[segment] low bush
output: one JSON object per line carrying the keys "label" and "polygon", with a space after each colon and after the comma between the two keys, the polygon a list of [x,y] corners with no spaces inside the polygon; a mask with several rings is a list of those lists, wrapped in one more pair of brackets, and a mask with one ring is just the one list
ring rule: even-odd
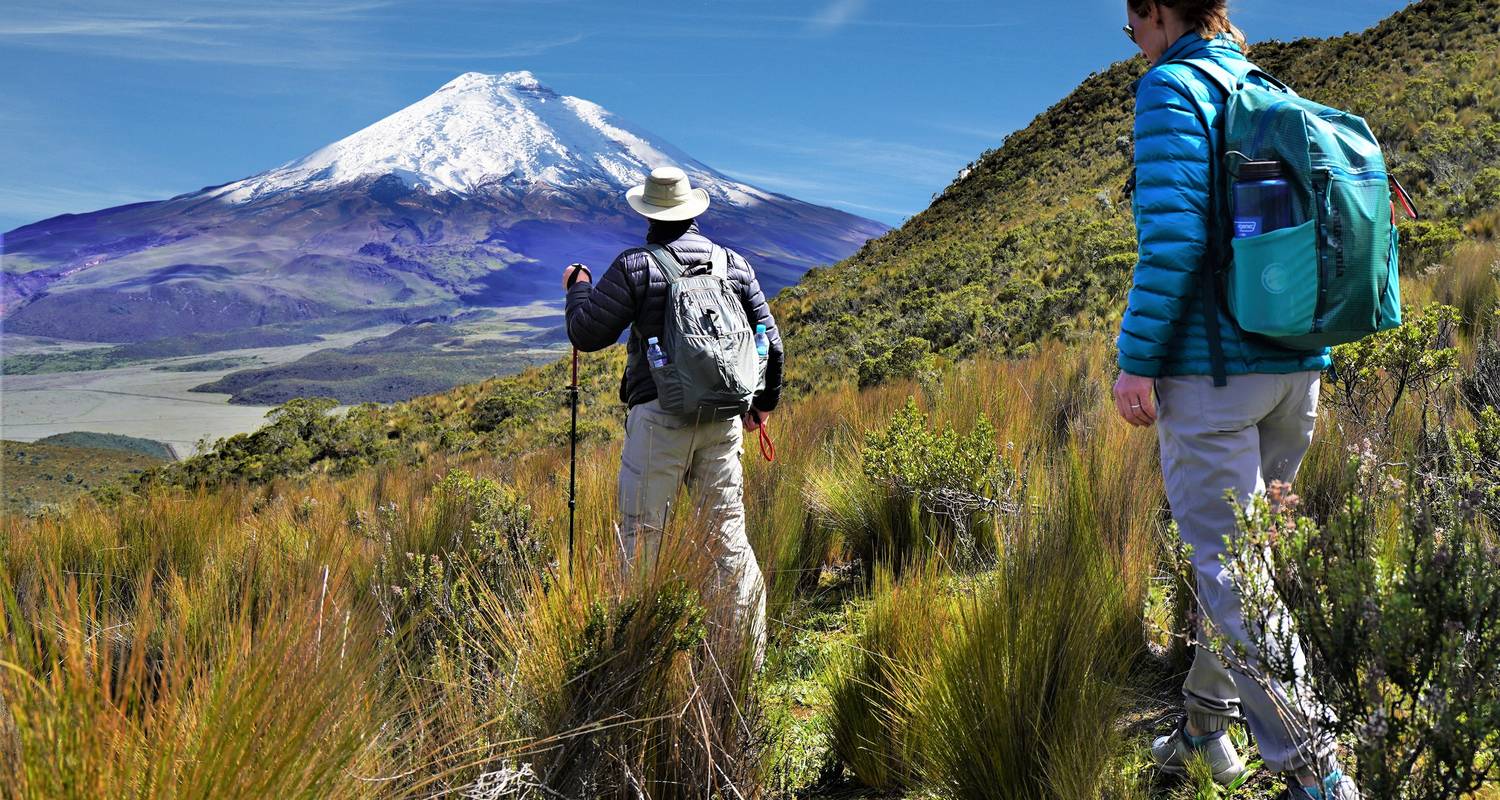
{"label": "low bush", "polygon": [[[1394,518],[1384,512],[1370,481],[1381,480],[1378,466],[1354,462],[1369,475],[1323,526],[1295,514],[1296,500],[1283,485],[1256,499],[1241,518],[1242,533],[1228,561],[1264,662],[1264,674],[1290,685],[1298,670],[1293,648],[1300,639],[1317,701],[1332,712],[1322,723],[1349,738],[1365,796],[1406,800],[1436,800],[1470,795],[1500,774],[1496,737],[1500,724],[1500,548],[1492,526],[1465,497],[1422,477],[1411,481],[1406,504]],[[1275,612],[1284,603],[1296,633],[1276,623]],[[1234,658],[1245,662],[1242,648]]]}
{"label": "low bush", "polygon": [[993,557],[1002,519],[1015,510],[1013,497],[1018,491],[1018,478],[1012,466],[999,456],[994,427],[982,415],[968,434],[961,434],[950,426],[938,431],[911,399],[885,428],[866,434],[856,474],[849,452],[826,472],[814,476],[810,483],[810,504],[819,523],[837,532],[848,554],[860,560],[871,576],[875,564],[886,564],[899,576],[908,565],[929,557],[942,558],[959,569],[972,570]]}

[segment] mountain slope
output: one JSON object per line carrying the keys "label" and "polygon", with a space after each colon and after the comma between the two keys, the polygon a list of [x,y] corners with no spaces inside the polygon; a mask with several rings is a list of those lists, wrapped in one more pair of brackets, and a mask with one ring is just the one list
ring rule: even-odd
{"label": "mountain slope", "polygon": [[[1128,201],[1120,193],[1129,168],[1131,82],[1145,70],[1139,59],[1111,66],[983,156],[926,211],[834,267],[815,270],[772,301],[788,340],[788,372],[793,394],[856,379],[871,383],[925,371],[935,360],[963,358],[980,352],[1026,353],[1042,339],[1109,335],[1119,315],[1135,255]],[[1494,237],[1500,213],[1500,12],[1498,0],[1424,0],[1365,32],[1331,39],[1257,44],[1250,55],[1306,95],[1366,113],[1390,154],[1394,169],[1432,220],[1403,227],[1403,248],[1417,269],[1460,236]],[[292,466],[259,456],[286,436],[240,437],[220,453],[174,466],[162,479],[190,483],[264,477],[263,471],[345,470],[388,457],[415,457],[446,448],[523,452],[566,442],[568,364],[557,363],[385,408],[366,407],[345,418],[314,423],[299,413],[287,417],[318,435],[300,431],[296,438],[360,442],[351,455],[332,445],[321,454],[301,451]],[[617,387],[624,355],[614,350],[584,358],[582,430],[586,440],[619,435]]]}
{"label": "mountain slope", "polygon": [[[915,370],[927,353],[957,358],[982,351],[1018,352],[1045,335],[1111,329],[1122,306],[1134,259],[1134,233],[1128,200],[1121,191],[1129,173],[1133,98],[1129,86],[1146,68],[1138,57],[1087,78],[1078,89],[974,162],[922,213],[830,270],[817,270],[778,298],[777,309],[791,336],[793,374],[803,387],[856,377],[866,384]],[[1500,184],[1500,0],[1422,0],[1364,32],[1329,39],[1253,45],[1249,57],[1308,97],[1365,115],[1385,147],[1393,170],[1436,223],[1403,226],[1403,246],[1413,266],[1430,257],[1429,249],[1451,243],[1466,225],[1473,235],[1495,236]]]}
{"label": "mountain slope", "polygon": [[664,162],[680,164],[715,199],[704,228],[753,260],[771,291],[793,283],[809,266],[836,262],[886,226],[765,191],[730,178],[585,100],[559,95],[524,71],[495,76],[467,72],[421,101],[303,158],[250,178],[165,200],[45,220],[4,234],[6,258],[0,300],[11,332],[100,341],[143,341],[236,328],[291,323],[313,332],[390,321],[408,322],[472,306],[515,307],[543,298],[556,300],[555,275],[560,265],[576,260],[600,265],[639,239],[645,224],[623,203],[622,192]]}

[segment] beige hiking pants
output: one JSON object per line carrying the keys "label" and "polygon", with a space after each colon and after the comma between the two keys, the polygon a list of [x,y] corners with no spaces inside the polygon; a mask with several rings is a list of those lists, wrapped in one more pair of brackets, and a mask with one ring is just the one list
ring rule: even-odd
{"label": "beige hiking pants", "polygon": [[[1201,612],[1225,636],[1251,647],[1238,596],[1220,559],[1226,551],[1225,539],[1237,532],[1236,514],[1224,495],[1231,490],[1242,505],[1273,481],[1292,482],[1310,445],[1317,416],[1321,373],[1309,371],[1289,374],[1230,375],[1227,387],[1215,388],[1209,376],[1162,377],[1155,382],[1160,411],[1157,426],[1167,496],[1182,539],[1191,546]],[[1186,711],[1194,725],[1206,731],[1224,730],[1231,719],[1245,717],[1268,769],[1283,773],[1314,765],[1332,755],[1333,740],[1315,721],[1327,711],[1314,703],[1307,686],[1287,687],[1228,668],[1215,654],[1200,646],[1183,688]]]}
{"label": "beige hiking pants", "polygon": [[655,400],[629,409],[619,482],[619,505],[623,519],[619,532],[620,557],[627,569],[655,564],[665,522],[681,487],[686,484],[690,496],[716,528],[719,589],[731,593],[739,623],[749,626],[757,642],[756,664],[762,661],[765,645],[765,594],[762,575],[747,536],[743,498],[743,433],[739,419],[700,423],[664,412]]}

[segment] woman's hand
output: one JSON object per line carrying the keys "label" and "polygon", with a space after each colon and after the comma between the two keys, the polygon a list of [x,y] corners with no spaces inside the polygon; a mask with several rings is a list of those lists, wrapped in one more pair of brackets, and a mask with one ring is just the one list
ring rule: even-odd
{"label": "woman's hand", "polygon": [[1154,397],[1154,379],[1121,372],[1113,387],[1114,399],[1118,412],[1124,420],[1137,427],[1150,427],[1156,420],[1156,413]]}

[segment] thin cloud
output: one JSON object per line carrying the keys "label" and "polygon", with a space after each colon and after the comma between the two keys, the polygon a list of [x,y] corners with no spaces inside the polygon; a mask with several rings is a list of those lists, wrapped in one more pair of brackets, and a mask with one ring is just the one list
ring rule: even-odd
{"label": "thin cloud", "polygon": [[936,122],[929,122],[928,126],[933,129],[983,140],[990,142],[995,146],[999,146],[1007,134],[1004,130],[998,127],[989,127],[969,125],[958,123]]}
{"label": "thin cloud", "polygon": [[821,163],[858,173],[899,179],[923,184],[941,181],[945,186],[955,171],[972,159],[973,155],[904,142],[883,140],[871,137],[832,136],[816,131],[808,130],[786,138],[738,137],[737,141],[745,145],[777,154],[806,157]]}
{"label": "thin cloud", "polygon": [[218,23],[211,23],[177,20],[98,18],[74,18],[61,20],[39,21],[0,21],[0,37],[102,37],[121,38],[144,37],[180,31],[223,30],[241,26]]}
{"label": "thin cloud", "polygon": [[867,0],[832,0],[823,10],[809,21],[807,29],[809,33],[829,34],[841,29],[857,18],[867,5]]}
{"label": "thin cloud", "polygon": [[495,49],[412,49],[393,53],[359,24],[379,19],[376,13],[396,6],[392,1],[332,2],[325,0],[264,0],[254,5],[222,7],[205,13],[201,6],[174,0],[140,4],[130,13],[59,13],[37,4],[21,8],[0,23],[0,38],[14,45],[141,61],[205,63],[308,69],[345,69],[378,60],[390,67],[449,60],[463,61],[534,56],[583,41],[587,33],[549,38],[511,37]]}

